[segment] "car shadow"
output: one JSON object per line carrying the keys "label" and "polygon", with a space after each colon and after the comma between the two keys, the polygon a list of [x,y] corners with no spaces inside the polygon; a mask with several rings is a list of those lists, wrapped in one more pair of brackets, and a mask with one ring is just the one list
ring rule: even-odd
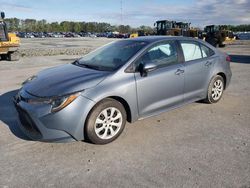
{"label": "car shadow", "polygon": [[250,56],[246,55],[229,55],[231,59],[231,62],[236,63],[250,64]]}
{"label": "car shadow", "polygon": [[17,137],[24,140],[30,140],[20,129],[17,122],[18,114],[16,110],[12,101],[13,96],[14,96],[17,94],[18,90],[12,90],[14,91],[10,91],[1,95],[0,96],[0,120],[9,127],[10,131]]}

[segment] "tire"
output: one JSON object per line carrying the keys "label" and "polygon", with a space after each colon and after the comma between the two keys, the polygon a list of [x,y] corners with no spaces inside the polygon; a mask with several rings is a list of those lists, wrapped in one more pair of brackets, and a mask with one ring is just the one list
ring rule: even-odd
{"label": "tire", "polygon": [[1,60],[8,60],[8,55],[6,54],[2,54],[1,56]]}
{"label": "tire", "polygon": [[9,61],[18,61],[20,58],[20,53],[18,51],[15,51],[10,53],[9,52],[8,57]]}
{"label": "tire", "polygon": [[108,98],[106,99],[105,99],[100,102],[93,108],[88,116],[85,126],[85,131],[88,142],[89,141],[95,144],[106,144],[111,142],[118,138],[119,136],[122,132],[124,128],[126,123],[127,117],[126,111],[121,103],[113,99]]}
{"label": "tire", "polygon": [[221,75],[217,75],[213,77],[210,82],[209,85],[207,93],[207,97],[204,101],[207,103],[211,104],[213,103],[217,103],[221,98],[223,94],[225,81],[224,81],[223,77],[219,76]]}

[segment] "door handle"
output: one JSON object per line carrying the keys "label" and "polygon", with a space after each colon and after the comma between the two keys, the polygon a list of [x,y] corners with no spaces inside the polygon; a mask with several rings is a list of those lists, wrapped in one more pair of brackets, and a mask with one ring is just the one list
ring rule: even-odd
{"label": "door handle", "polygon": [[177,75],[183,74],[185,71],[181,69],[176,69],[178,70],[174,73]]}
{"label": "door handle", "polygon": [[213,64],[212,63],[211,61],[207,61],[205,64],[205,66],[209,66]]}

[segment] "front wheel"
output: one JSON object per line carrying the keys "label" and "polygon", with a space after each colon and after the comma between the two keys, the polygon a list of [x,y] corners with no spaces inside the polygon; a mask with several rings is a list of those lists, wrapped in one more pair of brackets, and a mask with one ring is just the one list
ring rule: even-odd
{"label": "front wheel", "polygon": [[217,75],[211,79],[208,89],[207,94],[207,99],[206,97],[205,102],[212,104],[210,103],[216,103],[221,99],[224,89],[224,79],[219,75]]}
{"label": "front wheel", "polygon": [[96,105],[91,111],[88,117],[85,127],[86,135],[89,141],[96,144],[106,144],[111,142],[117,138],[122,132],[125,126],[127,117],[126,112],[122,104],[114,99],[108,99],[110,98],[106,99],[105,99]]}

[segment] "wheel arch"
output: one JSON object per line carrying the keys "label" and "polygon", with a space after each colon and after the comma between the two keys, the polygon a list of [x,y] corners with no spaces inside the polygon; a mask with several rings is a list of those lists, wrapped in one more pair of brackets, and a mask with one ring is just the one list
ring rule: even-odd
{"label": "wheel arch", "polygon": [[110,98],[115,100],[121,103],[123,106],[126,112],[127,116],[127,121],[131,123],[132,122],[132,118],[131,111],[130,107],[126,100],[121,97],[117,96],[110,96],[105,98]]}
{"label": "wheel arch", "polygon": [[224,82],[224,91],[226,88],[227,80],[226,76],[223,72],[220,72],[216,74],[220,76],[223,78]]}
{"label": "wheel arch", "polygon": [[131,123],[132,122],[132,118],[131,109],[128,103],[124,98],[117,96],[108,96],[106,97],[101,99],[93,106],[92,107],[89,112],[86,119],[88,118],[92,110],[101,102],[106,99],[112,99],[117,101],[121,103],[123,106],[126,112],[127,117],[127,121]]}

